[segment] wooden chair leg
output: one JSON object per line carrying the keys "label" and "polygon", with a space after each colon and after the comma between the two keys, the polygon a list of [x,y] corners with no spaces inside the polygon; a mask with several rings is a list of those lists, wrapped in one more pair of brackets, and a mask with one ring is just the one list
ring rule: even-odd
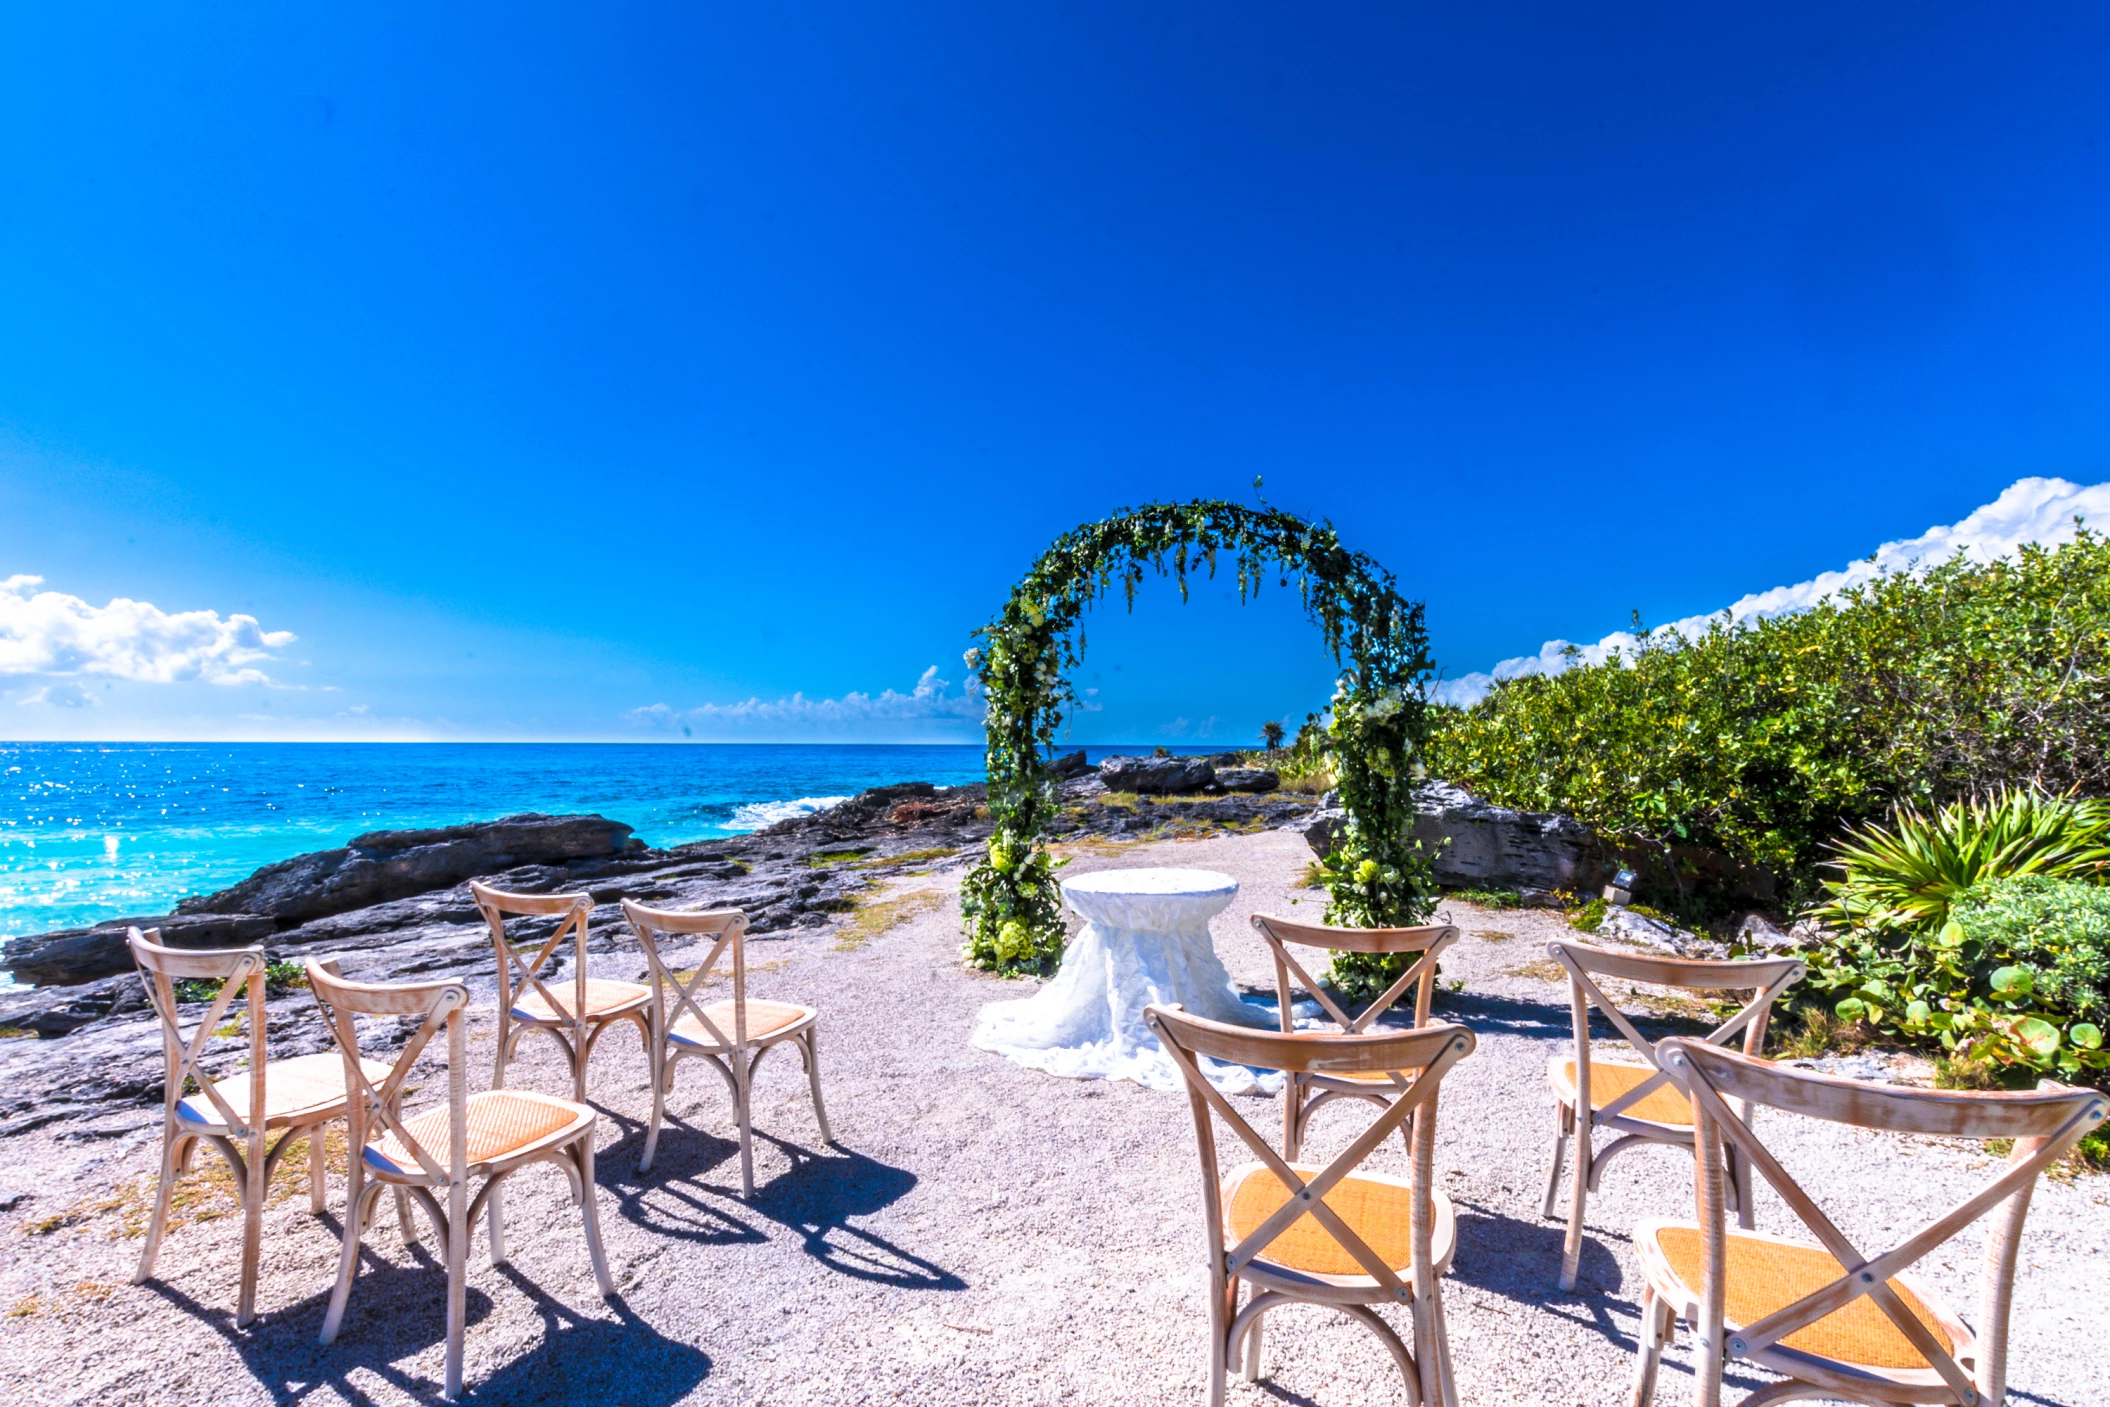
{"label": "wooden chair leg", "polygon": [[503,1089],[508,1064],[517,1033],[512,1030],[505,1004],[501,1002],[496,1040],[496,1050],[492,1089]]}
{"label": "wooden chair leg", "polygon": [[1435,1364],[1439,1396],[1437,1400],[1445,1407],[1460,1407],[1448,1339],[1447,1318],[1442,1304],[1440,1286],[1432,1291],[1430,1298],[1430,1320],[1432,1332],[1431,1351]]}
{"label": "wooden chair leg", "polygon": [[823,1098],[817,1058],[817,1026],[808,1029],[803,1039],[803,1049],[815,1115],[823,1143],[833,1145],[835,1141],[828,1122]]}
{"label": "wooden chair leg", "polygon": [[599,1034],[587,1023],[580,1023],[572,1028],[572,1047],[575,1101],[582,1104],[586,1102],[587,1092],[587,1067],[593,1043],[593,1036]]}
{"label": "wooden chair leg", "polygon": [[490,1190],[486,1199],[487,1229],[490,1252],[490,1262],[494,1267],[508,1264],[508,1258],[504,1232],[503,1197],[503,1182],[501,1178]]}
{"label": "wooden chair leg", "polygon": [[411,1198],[405,1189],[398,1187],[393,1191],[401,1242],[407,1248],[419,1245],[419,1239]]}
{"label": "wooden chair leg", "polygon": [[1573,1141],[1574,1152],[1569,1221],[1564,1242],[1559,1287],[1565,1291],[1574,1289],[1577,1279],[1592,1159],[1591,1124],[1585,1113],[1578,1109],[1575,1113]]}
{"label": "wooden chair leg", "polygon": [[649,1172],[654,1160],[664,1114],[667,1086],[671,1070],[664,1048],[648,1049],[649,1078],[652,1086],[652,1104],[646,1140],[639,1164],[639,1173]]}
{"label": "wooden chair leg", "polygon": [[1556,1216],[1558,1196],[1572,1122],[1567,1106],[1557,1104],[1555,1109],[1556,1123],[1556,1134],[1553,1159],[1544,1200],[1542,1215],[1549,1220]]}
{"label": "wooden chair leg", "polygon": [[734,1093],[740,1150],[743,1196],[751,1199],[755,1193],[753,1168],[751,1129],[751,1074],[754,1061],[744,1052],[735,1052],[732,1064],[735,1076]]}
{"label": "wooden chair leg", "polygon": [[607,1264],[598,1222],[594,1154],[594,1130],[590,1128],[576,1146],[576,1159],[579,1169],[580,1198],[586,1242],[600,1296],[604,1301],[615,1298],[616,1291]]}
{"label": "wooden chair leg", "polygon": [[266,1159],[263,1133],[259,1132],[249,1140],[247,1157],[241,1184],[241,1196],[243,1219],[243,1239],[240,1270],[240,1284],[236,1325],[243,1328],[254,1320],[256,1285],[259,1272],[263,1209],[266,1198]]}
{"label": "wooden chair leg", "polygon": [[308,1154],[311,1213],[320,1217],[326,1210],[326,1158],[325,1141],[328,1124],[312,1125],[308,1132]]}
{"label": "wooden chair leg", "polygon": [[[451,1400],[461,1397],[463,1382],[463,1345],[466,1315],[466,1274],[469,1233],[466,1188],[458,1182],[448,1188],[448,1222],[446,1240],[446,1263],[447,1275],[445,1373],[444,1396]],[[491,1200],[495,1208],[498,1195],[494,1189]]]}
{"label": "wooden chair leg", "polygon": [[1227,1391],[1229,1356],[1233,1347],[1228,1340],[1229,1327],[1234,1318],[1237,1281],[1224,1283],[1220,1266],[1211,1276],[1210,1297],[1210,1407],[1223,1407]]}
{"label": "wooden chair leg", "polygon": [[361,1162],[353,1160],[348,1171],[347,1196],[339,1271],[318,1341],[325,1345],[333,1343],[339,1332],[351,1288],[357,1272],[363,1217],[371,1199],[363,1183]]}
{"label": "wooden chair leg", "polygon": [[1285,1160],[1294,1161],[1299,1157],[1299,1113],[1301,1102],[1301,1086],[1298,1072],[1285,1072],[1283,1087],[1283,1133],[1282,1138]]}
{"label": "wooden chair leg", "polygon": [[1246,1382],[1256,1382],[1261,1378],[1264,1315],[1253,1321],[1247,1333],[1243,1359],[1242,1376]]}
{"label": "wooden chair leg", "polygon": [[179,1176],[181,1160],[177,1150],[177,1143],[165,1134],[164,1152],[155,1201],[140,1262],[133,1278],[133,1284],[144,1283],[151,1277],[165,1229],[173,1188]]}
{"label": "wooden chair leg", "polygon": [[1725,1150],[1727,1173],[1730,1185],[1728,1194],[1735,1198],[1739,1226],[1746,1230],[1755,1229],[1755,1217],[1753,1173],[1752,1165],[1739,1148],[1732,1145]]}
{"label": "wooden chair leg", "polygon": [[1638,1334],[1636,1369],[1628,1407],[1651,1407],[1654,1402],[1660,1359],[1668,1338],[1671,1317],[1669,1304],[1660,1301],[1652,1287],[1645,1291]]}

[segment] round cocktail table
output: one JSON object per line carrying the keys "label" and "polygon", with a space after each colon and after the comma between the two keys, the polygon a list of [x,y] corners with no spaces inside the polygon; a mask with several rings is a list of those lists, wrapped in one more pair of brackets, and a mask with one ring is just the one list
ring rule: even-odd
{"label": "round cocktail table", "polygon": [[[1144,1007],[1154,1002],[1179,1003],[1190,1013],[1219,1021],[1252,1026],[1274,1026],[1274,1006],[1242,1001],[1214,949],[1207,922],[1228,905],[1239,887],[1231,877],[1214,871],[1158,868],[1100,871],[1062,883],[1066,900],[1088,923],[1066,949],[1057,976],[1030,998],[988,1004],[982,1008],[972,1044],[1033,1068],[1068,1078],[1130,1079],[1151,1089],[1176,1090],[1183,1087],[1179,1071],[1143,1022]],[[1213,1084],[1227,1093],[1279,1090],[1280,1074],[1204,1060],[1203,1067]]]}

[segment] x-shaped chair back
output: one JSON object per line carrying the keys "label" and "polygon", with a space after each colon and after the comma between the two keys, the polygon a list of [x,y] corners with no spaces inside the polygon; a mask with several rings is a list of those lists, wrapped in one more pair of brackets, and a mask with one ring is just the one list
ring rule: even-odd
{"label": "x-shaped chair back", "polygon": [[[1301,984],[1346,1034],[1366,1032],[1411,989],[1414,993],[1414,1026],[1428,1025],[1439,959],[1461,936],[1456,928],[1446,925],[1394,928],[1354,929],[1304,923],[1269,914],[1254,914],[1250,922],[1271,950],[1276,973],[1280,1030],[1286,1033],[1295,1030],[1292,1009],[1295,984]],[[1322,1106],[1337,1099],[1360,1099],[1381,1105],[1408,1088],[1409,1080],[1403,1072],[1386,1072],[1385,1081],[1347,1079],[1319,1074],[1285,1072],[1283,1099],[1283,1146],[1286,1157],[1297,1158],[1310,1117]],[[1350,1018],[1328,988],[1315,979],[1297,957],[1294,948],[1330,952],[1343,951],[1417,959],[1358,1015]]]}
{"label": "x-shaped chair back", "polygon": [[[343,979],[336,960],[309,960],[306,965],[311,989],[343,1057],[346,1075],[350,1156],[355,1162],[383,1128],[394,1133],[435,1187],[457,1186],[467,1180],[467,1122],[466,1047],[462,1016],[471,1001],[467,987],[458,982],[370,984]],[[445,1164],[409,1133],[399,1112],[408,1075],[433,1036],[444,1027],[447,1037],[449,1145]],[[363,1071],[355,1016],[422,1017],[378,1088]]]}
{"label": "x-shaped chair back", "polygon": [[[1704,1400],[1718,1403],[1723,1360],[1723,1326],[1728,1271],[1721,1158],[1725,1140],[1762,1174],[1845,1273],[1830,1283],[1738,1329],[1727,1341],[1726,1352],[1818,1386],[1867,1390],[1867,1370],[1848,1368],[1781,1345],[1781,1340],[1866,1295],[1913,1346],[1963,1407],[1999,1403],[2004,1392],[2006,1328],[2022,1224],[2037,1175],[2103,1122],[2110,1103],[2102,1093],[2045,1083],[2032,1092],[1967,1092],[1904,1088],[1829,1077],[1728,1052],[1704,1041],[1671,1037],[1656,1046],[1661,1063],[1688,1091],[1695,1112],[1696,1184],[1705,1266],[1700,1310]],[[1866,1129],[1909,1135],[2014,1140],[2014,1150],[1992,1182],[1891,1249],[1870,1254],[1855,1246],[1756,1137],[1747,1114],[1751,1106],[1763,1106]],[[1986,1242],[1974,1358],[1976,1381],[1891,1287],[1891,1280],[2004,1202],[2005,1210]]]}
{"label": "x-shaped chair back", "polygon": [[[1196,1018],[1174,1005],[1147,1006],[1144,1019],[1186,1079],[1202,1168],[1213,1309],[1217,1313],[1218,1371],[1274,1299],[1301,1299],[1343,1309],[1385,1338],[1424,1401],[1454,1402],[1433,1259],[1435,1208],[1431,1193],[1437,1093],[1444,1075],[1475,1048],[1475,1036],[1464,1026],[1446,1023],[1384,1033],[1268,1032]],[[1395,1071],[1413,1075],[1409,1086],[1383,1107],[1359,1137],[1315,1174],[1306,1178],[1271,1148],[1208,1079],[1197,1062],[1203,1058],[1312,1076]],[[1323,1199],[1412,1117],[1410,1217],[1411,1285]],[[1224,1192],[1215,1149],[1218,1119],[1288,1191],[1282,1205],[1231,1245],[1225,1245]],[[1366,1287],[1326,1280],[1268,1262],[1267,1248],[1308,1214],[1374,1283]],[[1413,1307],[1416,1351],[1408,1356],[1387,1327],[1360,1306],[1389,1302]],[[1241,1277],[1269,1289],[1234,1320],[1228,1312]]]}
{"label": "x-shaped chair back", "polygon": [[[1760,1051],[1773,1000],[1804,973],[1803,963],[1793,958],[1730,961],[1687,959],[1608,950],[1574,942],[1554,941],[1546,949],[1570,977],[1573,1037],[1572,1088],[1561,1077],[1562,1061],[1553,1061],[1557,1124],[1555,1147],[1544,1200],[1543,1215],[1555,1216],[1569,1139],[1576,1144],[1559,1285],[1572,1290],[1579,1270],[1587,1196],[1598,1187],[1604,1166],[1619,1154],[1646,1144],[1688,1146],[1693,1136],[1687,1123],[1644,1117],[1636,1106],[1665,1091],[1680,1116],[1685,1111],[1672,1080],[1661,1070],[1655,1046],[1599,985],[1598,978],[1611,977],[1692,991],[1752,991],[1753,997],[1705,1038],[1716,1045],[1741,1036],[1748,1054]],[[1599,1008],[1652,1072],[1595,1109],[1589,1012]],[[1742,1226],[1754,1225],[1749,1168],[1732,1158],[1730,1171],[1732,1193]],[[1600,1151],[1593,1147],[1592,1130],[1602,1124],[1620,1135]]]}
{"label": "x-shaped chair back", "polygon": [[[499,970],[499,1009],[502,1014],[510,1009],[515,991],[535,990],[551,1008],[555,1021],[574,1031],[583,1028],[587,1004],[586,934],[593,903],[590,893],[529,895],[503,892],[472,881],[470,891],[492,934]],[[530,956],[508,939],[505,927],[506,918],[559,916],[560,922],[546,940]],[[559,1001],[542,977],[542,969],[568,936],[573,942],[573,1003]]]}
{"label": "x-shaped chair back", "polygon": [[[1404,928],[1342,928],[1303,923],[1269,914],[1254,914],[1250,923],[1270,947],[1276,968],[1281,1031],[1294,1031],[1291,1010],[1292,976],[1348,1034],[1365,1032],[1412,987],[1416,990],[1414,1026],[1428,1023],[1438,959],[1460,936],[1455,926],[1439,925]],[[1291,952],[1291,947],[1393,956],[1420,955],[1360,1016],[1351,1018]]]}
{"label": "x-shaped chair back", "polygon": [[[165,1119],[173,1121],[187,1081],[194,1080],[225,1126],[229,1138],[261,1137],[266,1121],[264,974],[266,960],[262,947],[197,951],[175,949],[159,944],[159,930],[128,929],[128,945],[160,1022],[167,1073],[164,1101]],[[250,1047],[250,1108],[246,1113],[234,1110],[199,1063],[211,1045],[234,998],[246,990],[248,1012],[247,1031]],[[181,1028],[174,982],[178,980],[218,980],[221,984],[206,1012],[188,1035]]]}
{"label": "x-shaped chair back", "polygon": [[1566,941],[1548,943],[1548,953],[1569,973],[1574,1030],[1577,1108],[1590,1110],[1590,1007],[1599,1008],[1632,1048],[1657,1071],[1590,1116],[1595,1123],[1647,1133],[1657,1129],[1626,1112],[1658,1090],[1673,1087],[1658,1058],[1656,1048],[1597,984],[1596,977],[1605,976],[1691,991],[1752,991],[1753,997],[1704,1038],[1710,1044],[1721,1045],[1741,1034],[1745,1053],[1756,1056],[1762,1048],[1772,1004],[1781,992],[1805,975],[1804,963],[1795,958],[1730,961],[1673,958],[1617,952]]}
{"label": "x-shaped chair back", "polygon": [[[724,1047],[737,1050],[747,1045],[744,935],[748,919],[739,909],[688,912],[651,909],[626,898],[621,907],[647,958],[652,980],[655,1048],[685,1013]],[[734,1030],[725,1032],[707,1015],[698,998],[727,949],[730,949],[733,990]],[[706,956],[685,981],[664,963],[656,938],[662,934],[713,941]],[[666,994],[672,993],[672,1008],[667,1007]]]}

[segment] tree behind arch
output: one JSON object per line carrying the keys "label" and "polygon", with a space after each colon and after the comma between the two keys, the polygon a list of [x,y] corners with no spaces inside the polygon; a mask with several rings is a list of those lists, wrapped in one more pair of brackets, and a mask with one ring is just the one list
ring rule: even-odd
{"label": "tree behind arch", "polygon": [[[1058,785],[1045,764],[1067,710],[1078,702],[1066,672],[1079,664],[1085,644],[1081,621],[1088,608],[1118,582],[1129,608],[1150,571],[1174,577],[1185,602],[1190,571],[1205,568],[1211,578],[1228,557],[1244,602],[1272,575],[1286,588],[1293,578],[1305,608],[1341,667],[1325,736],[1347,822],[1320,869],[1330,897],[1326,921],[1351,926],[1396,926],[1420,922],[1432,909],[1436,890],[1429,862],[1411,837],[1414,787],[1427,727],[1426,683],[1432,673],[1421,605],[1398,596],[1392,576],[1366,555],[1345,550],[1330,524],[1215,499],[1148,505],[1073,530],[1050,545],[1015,588],[996,619],[976,633],[986,643],[966,654],[987,698],[988,806],[995,826],[984,859],[962,884],[963,910],[971,931],[966,954],[984,969],[1049,974],[1059,962],[1066,936],[1045,831],[1059,807]],[[1344,954],[1334,962],[1334,982],[1354,995],[1382,977],[1382,960]]]}

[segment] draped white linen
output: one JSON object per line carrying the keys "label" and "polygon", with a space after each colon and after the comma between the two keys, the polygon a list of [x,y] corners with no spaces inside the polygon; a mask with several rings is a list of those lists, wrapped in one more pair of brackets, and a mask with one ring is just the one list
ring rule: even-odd
{"label": "draped white linen", "polygon": [[[1172,1091],[1183,1087],[1177,1068],[1143,1022],[1144,1007],[1155,1002],[1181,1004],[1189,1013],[1228,1023],[1265,1027],[1277,1024],[1274,1005],[1241,999],[1214,949],[1207,923],[1237,894],[1237,881],[1222,873],[1201,870],[1154,868],[1100,871],[1062,882],[1066,900],[1088,923],[1065,951],[1058,974],[1031,997],[983,1006],[972,1044],[1052,1075],[1085,1079],[1130,1079],[1150,1089]],[[1279,1092],[1281,1073],[1204,1060],[1204,1073],[1224,1093]]]}

